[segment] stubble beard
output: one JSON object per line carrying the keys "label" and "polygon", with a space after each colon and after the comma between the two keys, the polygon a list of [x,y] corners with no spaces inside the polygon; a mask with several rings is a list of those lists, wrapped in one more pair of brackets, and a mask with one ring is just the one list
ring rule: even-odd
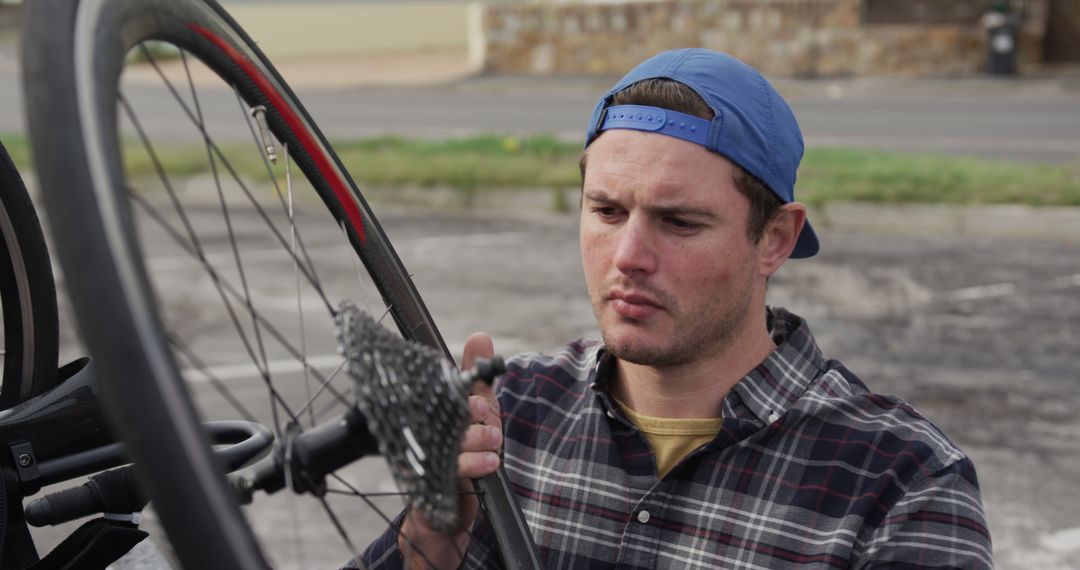
{"label": "stubble beard", "polygon": [[[712,298],[710,303],[704,306],[690,308],[690,312],[684,314],[682,306],[670,294],[637,284],[635,289],[646,292],[662,303],[669,319],[674,322],[675,330],[663,340],[655,341],[639,338],[615,339],[604,323],[603,312],[608,302],[606,297],[612,286],[605,287],[600,296],[592,301],[594,314],[600,327],[606,350],[618,359],[634,364],[659,368],[668,368],[683,365],[713,355],[731,344],[748,317],[752,296],[749,288],[739,289],[735,297],[721,298]],[[622,318],[607,308],[609,318],[619,322]]]}

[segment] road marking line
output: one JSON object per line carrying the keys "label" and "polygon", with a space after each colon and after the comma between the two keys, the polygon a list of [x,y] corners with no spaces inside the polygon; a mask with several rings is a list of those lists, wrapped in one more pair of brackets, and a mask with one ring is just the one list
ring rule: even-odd
{"label": "road marking line", "polygon": [[[1007,296],[1018,293],[1017,287],[1011,283],[1000,283],[988,285],[968,287],[945,293],[944,298],[951,301],[968,301]],[[1048,281],[1047,286],[1052,290],[1067,289],[1073,287],[1080,287],[1080,273],[1061,277]]]}
{"label": "road marking line", "polygon": [[1051,288],[1058,289],[1066,289],[1072,287],[1080,287],[1080,273],[1059,278],[1050,281],[1048,284]]}
{"label": "road marking line", "polygon": [[1043,547],[1057,553],[1080,553],[1080,527],[1073,527],[1060,530],[1040,537],[1040,541]]}
{"label": "road marking line", "polygon": [[[223,381],[259,377],[260,373],[257,367],[252,363],[242,363],[211,366],[204,369],[192,368],[186,368],[181,371],[181,375],[188,383],[204,383],[210,380],[209,375]],[[333,371],[344,361],[342,356],[335,354],[309,357],[307,363],[309,367],[326,371]],[[297,359],[282,359],[268,362],[268,370],[273,374],[299,373],[303,371],[303,364]]]}
{"label": "road marking line", "polygon": [[1012,295],[1016,292],[1016,287],[1011,283],[1000,283],[990,285],[969,287],[952,291],[945,294],[946,298],[953,301],[967,301]]}

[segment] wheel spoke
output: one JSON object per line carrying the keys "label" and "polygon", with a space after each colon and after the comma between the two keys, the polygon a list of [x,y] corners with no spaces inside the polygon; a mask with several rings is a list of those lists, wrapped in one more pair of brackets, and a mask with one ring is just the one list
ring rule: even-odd
{"label": "wheel spoke", "polygon": [[[207,268],[211,266],[201,242],[171,181],[154,147],[150,142],[145,130],[130,104],[124,96],[120,94],[119,101],[151,160],[158,175],[187,234],[187,241],[153,208],[134,189],[129,189],[129,195],[147,209],[157,221],[163,225],[180,245]],[[216,271],[211,271],[210,275],[219,294],[245,348],[257,365],[255,354],[231,303],[221,287],[223,283]]]}
{"label": "wheel spoke", "polygon": [[[336,402],[330,402],[323,407],[320,411],[315,414],[315,418],[316,422],[322,421],[329,414],[337,409],[334,404]],[[352,388],[346,388],[341,394],[343,398],[348,398],[352,396]]]}
{"label": "wheel spoke", "polygon": [[[152,216],[160,223],[170,229],[174,238],[198,260],[202,262],[213,282],[242,343],[258,368],[258,362],[253,349],[225,292],[225,283],[211,266],[198,242],[198,238],[183,212],[183,206],[173,189],[173,186],[164,170],[137,117],[125,98],[121,94],[120,101],[152,160],[176,210],[184,221],[191,247],[189,248],[181,235],[168,225],[160,215]],[[273,388],[267,372],[261,368],[260,372],[272,395],[271,400],[286,404]],[[129,190],[129,195],[150,211],[154,211],[144,199],[133,190]],[[277,436],[281,438],[280,425],[275,413],[274,429]]]}
{"label": "wheel spoke", "polygon": [[188,362],[206,378],[220,395],[242,416],[248,421],[253,422],[257,422],[253,414],[232,394],[221,380],[214,374],[209,369],[202,360],[198,358],[192,350],[178,338],[174,335],[170,334],[168,337],[170,344],[186,358]]}
{"label": "wheel spoke", "polygon": [[[337,474],[330,474],[330,478],[344,486],[347,490],[328,489],[326,493],[359,498],[364,502],[391,528],[417,552],[430,567],[435,568],[434,564],[415,543],[402,533],[402,529],[375,504],[371,499],[375,497],[399,497],[406,498],[407,494],[399,492],[361,492]],[[458,555],[463,559],[465,555],[457,546],[456,541],[452,540]],[[467,527],[465,531],[471,540],[476,537]],[[474,492],[461,492],[460,495],[478,495]]]}
{"label": "wheel spoke", "polygon": [[325,496],[321,496],[317,498],[339,535],[342,539],[356,562],[359,566],[363,567],[359,551],[353,543],[347,532],[337,516],[326,500]]}
{"label": "wheel spoke", "polygon": [[[191,95],[196,116],[196,125],[203,137],[208,163],[211,170],[230,244],[243,292],[243,303],[250,316],[259,358],[262,365],[261,371],[267,384],[272,384],[267,355],[260,328],[251,299],[250,289],[237,242],[228,205],[226,200],[214,154],[211,148],[211,139],[206,130],[201,104],[192,78],[185,51],[181,49],[180,54]],[[271,416],[275,426],[281,425],[277,399],[270,398]]]}
{"label": "wheel spoke", "polygon": [[[343,360],[327,378],[321,382],[316,392],[312,396],[309,389],[308,399],[304,406],[297,412],[298,417],[302,415],[307,411],[311,417],[312,426],[315,425],[316,418],[312,407],[315,400],[328,388],[330,384],[340,373],[345,367],[347,363]],[[305,375],[306,379],[309,376]],[[349,394],[348,391],[344,393]]]}
{"label": "wheel spoke", "polygon": [[[297,231],[296,241],[304,260],[305,275],[310,274],[311,284],[321,296],[325,296],[322,292],[322,284],[318,277],[315,266],[308,253],[301,235]],[[287,204],[282,194],[276,172],[264,153],[260,152],[260,157],[274,188],[282,209],[292,222],[292,214],[291,203]],[[234,86],[233,91],[241,111],[245,117],[245,121],[252,138],[256,145],[260,145],[260,139],[252,122],[250,114],[246,112],[247,108],[242,98]],[[286,175],[291,178],[290,167],[291,163],[287,143],[283,143],[286,163]],[[300,260],[294,256],[294,263],[300,266]],[[295,248],[290,247],[290,252]]]}
{"label": "wheel spoke", "polygon": [[[136,193],[130,192],[132,197],[174,240],[182,248],[190,254],[195,254],[183,237],[163,217],[156,209]],[[224,292],[223,296],[226,300],[226,308],[231,306],[224,294],[228,294],[237,299],[241,299],[241,294],[227,280],[223,278],[205,256],[201,259],[196,258],[203,266],[208,275]],[[297,361],[301,361],[300,352],[264,317],[256,311],[255,315],[268,333]],[[296,416],[272,384],[268,384],[272,397],[279,401],[289,416],[296,422]],[[342,404],[347,406],[351,405],[342,394],[328,384],[326,389]],[[309,364],[308,367],[315,378],[321,382],[325,381],[320,372]],[[230,316],[233,320],[235,327],[239,327],[235,314],[229,309]],[[254,360],[254,355],[249,344],[245,342],[245,347],[248,351],[250,357]],[[247,338],[238,330],[242,339]],[[260,375],[265,378],[265,374],[260,370]],[[257,362],[252,362],[258,367]]]}
{"label": "wheel spoke", "polygon": [[[285,166],[286,184],[288,199],[288,213],[290,229],[290,244],[294,266],[294,276],[296,287],[297,312],[300,329],[300,349],[305,358],[304,375],[305,388],[308,402],[304,407],[310,409],[310,402],[313,401],[310,376],[307,372],[306,362],[307,348],[302,298],[301,279],[299,268],[296,262],[296,250],[297,234],[295,222],[291,169],[291,164],[286,144],[285,149]],[[310,412],[310,426],[315,427],[314,414]]]}
{"label": "wheel spoke", "polygon": [[[130,105],[122,98],[127,114],[138,132],[186,230],[191,248],[184,246],[184,240],[173,230],[174,239],[189,251],[194,250],[193,257],[200,262],[213,280],[241,340],[270,390],[272,406],[283,405],[293,422],[297,420],[282,398],[272,386],[265,347],[262,341],[260,324],[269,325],[258,313],[252,302],[235,236],[231,226],[228,206],[225,201],[217,167],[219,158],[224,165],[281,242],[283,238],[236,174],[235,170],[206,130],[197,91],[194,86],[186,56],[182,55],[195,109],[193,113],[151,55],[147,57],[177,102],[202,136],[217,188],[222,210],[230,236],[230,243],[240,276],[243,293],[239,293],[211,265],[177,195],[172,184]],[[298,282],[300,273],[305,275],[327,307],[332,307],[313,271],[313,266],[295,226],[295,215],[287,203],[283,203],[290,220],[291,236],[290,242],[285,250],[292,259]],[[317,377],[322,378],[307,362],[306,338],[302,338],[302,346],[298,351],[275,328],[271,333],[301,365],[305,378],[309,381],[313,371]],[[251,317],[259,355],[257,356],[232,307],[229,295],[239,299]],[[319,393],[328,390],[343,404],[348,405],[340,393],[323,380]],[[298,243],[307,263],[301,263],[297,253]],[[154,216],[165,228],[170,226],[162,216]],[[274,420],[275,429],[280,437],[281,420]],[[141,201],[148,211],[154,210],[147,202]],[[275,186],[280,200],[281,192],[274,177]]]}
{"label": "wheel spoke", "polygon": [[370,498],[378,496],[379,497],[396,496],[406,497],[404,493],[362,493],[355,489],[355,487],[336,474],[331,474],[330,477],[350,490],[348,491],[327,491],[340,495],[346,495],[360,498],[369,507],[393,530],[395,535],[402,537],[409,546],[413,548],[430,568],[438,568],[414,542],[402,533],[402,528],[386,515],[383,510],[374,503]]}
{"label": "wheel spoke", "polygon": [[[245,183],[219,146],[200,124],[192,110],[182,98],[177,90],[155,61],[151,60],[152,65],[163,82],[187,117],[203,136],[234,181],[262,219],[284,250],[288,252],[288,244],[265,210]],[[302,270],[312,287],[316,289],[325,303],[329,314],[334,315],[335,311],[332,305],[322,293],[321,285],[316,277],[310,273],[305,266],[301,263]]]}

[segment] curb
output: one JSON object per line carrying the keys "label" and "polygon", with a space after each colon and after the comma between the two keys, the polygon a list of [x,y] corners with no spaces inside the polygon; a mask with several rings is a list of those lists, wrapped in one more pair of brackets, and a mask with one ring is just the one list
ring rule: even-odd
{"label": "curb", "polygon": [[958,235],[1071,241],[1080,241],[1080,207],[1038,207],[1018,205],[884,204],[862,203],[843,203],[837,202],[810,209],[810,218],[816,227],[845,230],[871,230],[892,233],[929,233],[943,235]]}

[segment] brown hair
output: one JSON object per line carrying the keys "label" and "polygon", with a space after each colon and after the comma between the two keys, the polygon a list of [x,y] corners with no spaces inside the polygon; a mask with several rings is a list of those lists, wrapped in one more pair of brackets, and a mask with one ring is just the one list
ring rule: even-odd
{"label": "brown hair", "polygon": [[[709,120],[713,119],[715,115],[713,111],[698,94],[684,84],[668,79],[647,79],[634,84],[619,92],[612,97],[611,105],[642,105],[653,106],[684,113]],[[763,235],[766,224],[775,214],[782,204],[779,198],[759,179],[734,163],[734,185],[751,202],[747,226],[747,235],[751,242],[756,244]],[[587,153],[583,153],[579,164],[583,183],[585,174]]]}

